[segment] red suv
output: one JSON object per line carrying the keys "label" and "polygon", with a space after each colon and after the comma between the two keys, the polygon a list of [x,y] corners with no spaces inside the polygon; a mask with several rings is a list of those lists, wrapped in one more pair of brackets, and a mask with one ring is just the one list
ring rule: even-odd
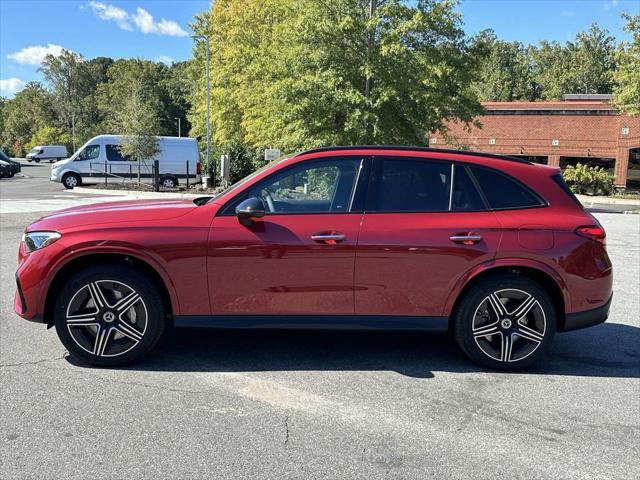
{"label": "red suv", "polygon": [[559,169],[495,155],[430,149],[393,147],[337,147],[309,151],[270,164],[215,197],[192,200],[125,201],[78,207],[56,212],[27,226],[20,248],[14,309],[21,317],[53,326],[70,354],[94,365],[119,365],[136,359],[152,350],[167,325],[232,328],[330,328],[427,330],[448,329],[464,353],[481,366],[510,370],[527,367],[548,351],[555,333],[602,323],[607,317],[612,296],[612,266],[605,249],[605,232],[596,220],[583,209],[562,180]]}

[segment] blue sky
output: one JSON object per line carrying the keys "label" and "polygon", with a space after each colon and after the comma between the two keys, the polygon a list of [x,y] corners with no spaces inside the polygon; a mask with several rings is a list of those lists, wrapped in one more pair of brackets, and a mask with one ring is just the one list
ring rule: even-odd
{"label": "blue sky", "polygon": [[[41,59],[47,52],[56,53],[62,48],[73,50],[88,58],[107,56],[114,58],[138,57],[161,61],[184,60],[190,58],[192,43],[189,26],[194,15],[209,8],[210,0],[82,0],[0,0],[0,95],[11,96],[28,81],[42,79],[38,69]],[[566,41],[596,22],[620,39],[629,38],[622,30],[621,11],[640,14],[640,0],[462,0],[459,9],[463,15],[466,32],[470,35],[486,28],[493,28],[500,38],[535,44],[542,39]]]}

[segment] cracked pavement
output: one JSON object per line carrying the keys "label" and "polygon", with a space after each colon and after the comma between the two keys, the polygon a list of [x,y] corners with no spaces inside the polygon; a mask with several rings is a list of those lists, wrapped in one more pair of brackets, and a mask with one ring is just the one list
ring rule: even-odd
{"label": "cracked pavement", "polygon": [[[446,336],[433,334],[260,332],[173,331],[147,360],[124,369],[91,369],[68,357],[54,331],[19,319],[12,311],[16,249],[23,227],[43,213],[4,213],[0,218],[0,473],[1,479],[105,479],[146,478],[181,479],[237,478],[364,479],[392,478],[625,479],[640,477],[640,228],[640,215],[598,214],[609,235],[608,243],[615,270],[615,296],[608,323],[582,331],[558,335],[549,361],[528,372],[509,374],[481,371],[463,357]],[[0,184],[1,198],[25,199],[35,190],[41,198],[61,194],[60,187],[45,180],[48,166],[28,167],[30,178]]]}

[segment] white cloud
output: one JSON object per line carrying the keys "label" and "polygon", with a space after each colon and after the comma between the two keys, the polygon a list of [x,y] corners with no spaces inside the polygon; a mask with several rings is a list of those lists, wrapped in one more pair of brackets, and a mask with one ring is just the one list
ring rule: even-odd
{"label": "white cloud", "polygon": [[108,4],[94,0],[90,0],[87,4],[98,18],[107,21],[114,21],[120,29],[132,31],[134,24],[141,33],[182,37],[189,35],[176,21],[162,19],[155,21],[154,17],[146,10],[140,7],[136,8],[136,13],[130,13],[121,8]]}
{"label": "white cloud", "polygon": [[50,54],[54,56],[59,56],[63,50],[62,46],[54,44],[49,44],[46,46],[39,45],[26,47],[19,51],[8,55],[7,58],[23,64],[36,65],[40,65],[46,56]]}
{"label": "white cloud", "polygon": [[176,22],[170,20],[162,19],[158,22],[156,22],[151,14],[143,8],[139,7],[138,6],[136,14],[132,15],[132,18],[139,30],[146,34],[152,34],[183,37],[189,34],[179,26]]}
{"label": "white cloud", "polygon": [[165,64],[170,65],[175,62],[175,58],[174,60],[173,58],[168,56],[163,55],[155,58],[155,61],[160,62]]}
{"label": "white cloud", "polygon": [[115,6],[92,0],[88,2],[88,6],[92,8],[93,11],[100,19],[108,21],[114,21],[120,29],[131,31],[133,29],[129,21],[129,14],[124,10]]}
{"label": "white cloud", "polygon": [[607,1],[603,4],[603,8],[605,11],[617,7],[619,3],[619,0],[609,0],[611,1]]}
{"label": "white cloud", "polygon": [[0,79],[0,93],[7,94],[11,95],[16,93],[23,88],[27,84],[22,80],[15,77],[5,79]]}

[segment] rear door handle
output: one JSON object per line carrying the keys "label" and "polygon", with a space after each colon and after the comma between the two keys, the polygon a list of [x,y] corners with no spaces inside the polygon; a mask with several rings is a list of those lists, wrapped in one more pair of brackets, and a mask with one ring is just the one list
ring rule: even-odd
{"label": "rear door handle", "polygon": [[449,238],[452,242],[459,243],[466,245],[472,245],[478,243],[482,240],[482,236],[476,233],[469,232],[471,233],[464,233],[451,235]]}
{"label": "rear door handle", "polygon": [[321,243],[332,245],[342,242],[345,238],[345,235],[339,232],[321,232],[312,235],[311,239],[316,242]]}

